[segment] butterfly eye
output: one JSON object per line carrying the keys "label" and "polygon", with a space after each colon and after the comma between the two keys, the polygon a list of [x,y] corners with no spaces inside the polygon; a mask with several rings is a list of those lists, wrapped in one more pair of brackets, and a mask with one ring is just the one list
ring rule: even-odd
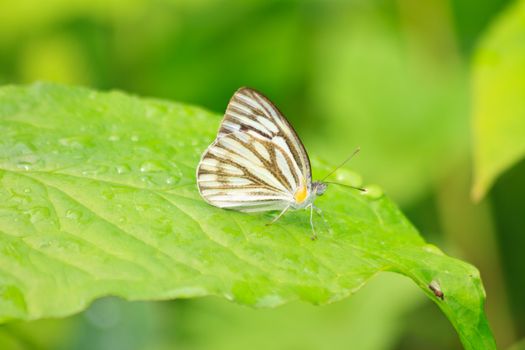
{"label": "butterfly eye", "polygon": [[316,195],[319,196],[323,195],[327,188],[327,184],[320,182],[315,182],[314,185],[315,185],[314,190]]}

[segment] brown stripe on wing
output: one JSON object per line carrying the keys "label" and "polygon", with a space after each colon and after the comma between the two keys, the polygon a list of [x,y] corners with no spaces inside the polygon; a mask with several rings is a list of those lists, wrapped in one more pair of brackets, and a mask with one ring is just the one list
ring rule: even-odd
{"label": "brown stripe on wing", "polygon": [[[257,117],[265,117],[263,111],[259,110],[248,104],[238,96],[242,93],[242,89],[239,89],[232,97],[229,102],[219,130],[219,136],[248,129],[262,137],[267,139],[271,139],[272,133],[268,128],[260,123],[257,119]],[[242,118],[248,119],[246,121],[242,119]]]}
{"label": "brown stripe on wing", "polygon": [[[269,161],[254,147],[254,145],[247,142],[238,137],[238,134],[228,134],[228,139],[236,141],[240,146],[245,148],[245,150],[237,149],[232,149],[224,147],[221,143],[221,139],[217,140],[216,148],[217,147],[230,154],[243,159],[249,162],[251,161],[248,157],[242,154],[242,151],[247,151],[252,153],[249,155],[256,157],[261,164],[262,168],[266,169],[276,181],[286,188],[288,192],[293,194],[294,190],[295,190],[292,185],[280,171],[274,158]],[[275,146],[267,142],[262,144],[266,149],[270,156],[275,151]],[[247,169],[255,178],[260,179],[257,175],[249,169]],[[230,161],[236,158],[234,157],[229,157]],[[265,181],[268,185],[272,186],[272,184]],[[227,157],[222,159],[228,159]]]}
{"label": "brown stripe on wing", "polygon": [[[280,170],[277,163],[276,157],[275,148],[280,147],[270,142],[263,140],[255,141],[260,143],[265,147],[270,157],[269,161],[256,149],[254,145],[246,142],[236,137],[236,133],[231,136],[233,137],[253,153],[257,155],[260,160],[263,164],[265,168],[269,170],[280,183],[284,185],[289,192],[293,194],[296,188]],[[284,150],[280,151],[285,154]]]}
{"label": "brown stripe on wing", "polygon": [[[221,138],[216,140],[208,149],[202,159],[197,172],[197,176],[205,174],[215,174],[217,177],[216,181],[223,182],[227,181],[227,177],[237,177],[244,178],[257,185],[266,188],[275,192],[287,193],[280,188],[260,177],[249,168],[235,161],[235,158],[240,158],[244,160],[244,163],[250,164],[252,161],[240,153],[228,148],[222,147],[221,142],[225,139]],[[276,165],[270,163],[251,145],[238,138],[234,133],[223,137],[236,141],[240,146],[244,147],[251,152],[261,162],[261,166],[254,164],[254,169],[257,167],[264,168],[274,180],[284,186],[287,182],[284,183],[280,173],[275,173],[272,168],[276,169]],[[227,165],[233,168],[240,170],[242,174],[231,175],[231,171],[224,169]],[[288,194],[294,194],[291,189],[286,187]],[[267,149],[272,147],[268,143],[264,144]],[[212,160],[213,165],[209,165],[209,159]],[[221,150],[221,154],[217,154],[216,150]]]}
{"label": "brown stripe on wing", "polygon": [[258,177],[253,174],[249,169],[229,159],[219,157],[215,155],[211,154],[207,154],[205,159],[216,159],[219,163],[223,163],[238,167],[240,169],[243,171],[243,175],[231,175],[219,167],[218,167],[216,171],[203,169],[200,166],[197,173],[197,176],[209,174],[212,175],[217,175],[217,182],[223,182],[227,181],[227,178],[234,176],[247,179],[257,186],[262,187],[275,192],[282,192],[282,190],[275,187],[267,183]]}
{"label": "brown stripe on wing", "polygon": [[[273,143],[268,142],[266,148],[272,150],[272,161],[277,169],[278,169],[277,161],[276,156],[276,149],[279,149],[284,157],[286,161],[291,173],[294,178],[294,179],[296,186],[292,189],[292,193],[294,193],[296,189],[296,187],[300,185],[301,181],[300,174],[298,174],[295,170],[295,168],[292,160],[289,155],[290,154],[280,146]],[[297,164],[297,167],[299,167],[299,164]],[[286,177],[287,181],[289,180]]]}
{"label": "brown stripe on wing", "polygon": [[[280,146],[276,144],[263,139],[253,140],[251,144],[238,137],[237,134],[229,134],[228,138],[236,141],[257,157],[262,164],[274,177],[280,183],[292,194],[293,194],[302,181],[299,174],[296,171],[293,163],[288,152]],[[232,160],[236,157],[241,157],[247,161],[251,160],[239,152],[222,146],[219,139],[213,147],[219,148],[224,152],[230,155],[229,157],[221,157],[217,155],[209,153],[203,160],[207,158],[216,159],[218,169],[215,171],[208,171],[208,173],[213,173],[218,175],[222,178],[230,176],[243,177],[243,176],[258,185],[272,187],[274,190],[281,191],[271,184],[264,181],[258,177],[249,169]],[[276,150],[279,150],[283,156],[294,179],[293,184],[286,175],[280,170],[276,157]],[[234,174],[227,170],[219,164],[228,164],[233,167],[240,170],[242,174]],[[259,143],[268,152],[269,160],[254,146],[254,142]],[[200,168],[199,173],[205,173],[208,170]],[[219,179],[219,181],[224,181],[227,179]]]}
{"label": "brown stripe on wing", "polygon": [[[257,117],[261,117],[265,118],[274,124],[278,128],[278,132],[270,132],[272,136],[267,139],[271,140],[276,137],[282,137],[285,141],[292,156],[294,161],[305,177],[311,180],[311,171],[309,158],[304,146],[294,129],[275,105],[267,98],[262,94],[250,88],[240,88],[233,96],[231,100],[242,104],[252,111],[251,115],[247,116],[253,121],[257,121]],[[250,98],[259,108],[257,109],[244,102],[239,96],[241,95]],[[266,136],[259,132],[259,135]],[[268,108],[272,108],[271,112]]]}

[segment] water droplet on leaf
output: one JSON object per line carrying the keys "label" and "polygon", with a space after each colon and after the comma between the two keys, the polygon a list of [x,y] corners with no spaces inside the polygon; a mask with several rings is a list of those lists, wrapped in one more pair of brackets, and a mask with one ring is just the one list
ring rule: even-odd
{"label": "water droplet on leaf", "polygon": [[77,220],[83,215],[78,210],[68,209],[66,212],[66,217],[69,219],[73,220]]}
{"label": "water droplet on leaf", "polygon": [[111,200],[115,197],[115,193],[111,190],[106,190],[108,191],[103,191],[102,193],[102,197],[107,200]]}
{"label": "water droplet on leaf", "polygon": [[140,171],[144,173],[147,172],[154,172],[165,171],[166,169],[160,162],[154,161],[147,161],[143,163],[142,163],[140,167]]}
{"label": "water droplet on leaf", "polygon": [[365,187],[366,192],[362,192],[362,194],[368,197],[375,199],[381,198],[383,195],[383,191],[381,187],[377,185],[369,185]]}
{"label": "water droplet on leaf", "polygon": [[127,165],[118,165],[115,167],[117,174],[121,174],[128,173],[130,171],[130,167]]}
{"label": "water droplet on leaf", "polygon": [[34,207],[36,208],[32,208],[29,212],[31,224],[32,223],[34,224],[39,222],[46,221],[50,218],[50,210],[46,207]]}
{"label": "water droplet on leaf", "polygon": [[434,245],[430,244],[426,244],[423,246],[423,250],[424,250],[427,252],[439,255],[444,255],[444,254],[439,248]]}

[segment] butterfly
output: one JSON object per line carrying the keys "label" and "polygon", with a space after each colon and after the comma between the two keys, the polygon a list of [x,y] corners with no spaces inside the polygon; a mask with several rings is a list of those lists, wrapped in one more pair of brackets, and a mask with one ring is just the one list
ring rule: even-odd
{"label": "butterfly", "polygon": [[316,238],[313,222],[313,211],[321,212],[313,203],[316,197],[323,195],[327,188],[327,183],[320,181],[312,181],[312,175],[310,161],[304,146],[294,129],[273,103],[262,94],[250,88],[242,87],[235,92],[229,102],[215,141],[204,151],[197,168],[197,183],[200,194],[206,202],[216,207],[246,212],[281,211],[271,223],[276,221],[289,210],[310,209],[310,222],[312,229],[312,239]]}

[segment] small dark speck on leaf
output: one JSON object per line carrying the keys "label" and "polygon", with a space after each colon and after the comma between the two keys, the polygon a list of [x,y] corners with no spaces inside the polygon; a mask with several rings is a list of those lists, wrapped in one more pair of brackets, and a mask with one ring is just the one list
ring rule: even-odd
{"label": "small dark speck on leaf", "polygon": [[435,296],[442,300],[444,300],[444,295],[438,282],[434,280],[428,285],[429,289],[433,292]]}

